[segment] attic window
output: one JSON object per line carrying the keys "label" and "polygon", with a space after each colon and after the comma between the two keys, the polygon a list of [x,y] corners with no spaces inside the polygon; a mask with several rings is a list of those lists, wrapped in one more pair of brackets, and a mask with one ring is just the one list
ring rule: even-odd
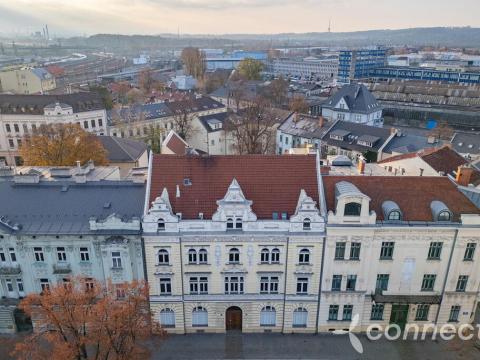
{"label": "attic window", "polygon": [[281,218],[282,220],[286,220],[288,219],[288,215],[287,212],[282,212],[281,214]]}
{"label": "attic window", "polygon": [[450,221],[451,219],[451,215],[449,211],[448,211],[445,210],[440,212],[437,218],[438,221]]}
{"label": "attic window", "polygon": [[311,222],[309,218],[305,218],[303,221],[303,230],[311,230]]}
{"label": "attic window", "polygon": [[165,223],[164,219],[160,219],[162,218],[158,219],[157,224],[157,230],[160,231],[164,231],[165,229]]}
{"label": "attic window", "polygon": [[401,220],[401,215],[400,211],[396,210],[394,210],[390,212],[388,216],[388,220],[393,221],[397,221]]}
{"label": "attic window", "polygon": [[227,229],[233,229],[233,220],[232,218],[228,218],[227,221]]}
{"label": "attic window", "polygon": [[279,213],[277,212],[273,212],[272,215],[272,219],[274,220],[278,220],[279,218]]}
{"label": "attic window", "polygon": [[103,206],[104,209],[109,209],[111,206],[111,202],[105,202]]}
{"label": "attic window", "polygon": [[191,186],[192,184],[191,179],[187,178],[184,178],[183,182],[184,186]]}
{"label": "attic window", "polygon": [[242,229],[243,226],[242,219],[238,218],[236,220],[236,229]]}
{"label": "attic window", "polygon": [[344,210],[344,216],[360,216],[361,210],[361,204],[353,202],[346,204]]}

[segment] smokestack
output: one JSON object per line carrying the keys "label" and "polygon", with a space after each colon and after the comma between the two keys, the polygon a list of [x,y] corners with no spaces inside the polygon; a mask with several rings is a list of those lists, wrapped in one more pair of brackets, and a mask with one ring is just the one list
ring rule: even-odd
{"label": "smokestack", "polygon": [[319,127],[322,128],[323,128],[324,124],[324,120],[323,116],[320,116],[319,119]]}
{"label": "smokestack", "polygon": [[463,165],[458,167],[456,175],[456,181],[458,185],[464,186],[468,186],[471,182],[472,177],[474,170],[473,168],[467,165]]}
{"label": "smokestack", "polygon": [[366,162],[364,158],[359,158],[358,164],[357,167],[359,174],[362,174],[362,176],[365,172],[365,168]]}
{"label": "smokestack", "polygon": [[50,39],[48,27],[48,24],[46,24],[45,26],[47,38],[48,41]]}

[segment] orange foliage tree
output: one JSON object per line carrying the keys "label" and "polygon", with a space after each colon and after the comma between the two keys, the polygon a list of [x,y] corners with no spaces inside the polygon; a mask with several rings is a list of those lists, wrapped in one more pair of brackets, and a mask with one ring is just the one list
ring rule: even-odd
{"label": "orange foliage tree", "polygon": [[122,360],[148,358],[149,352],[145,342],[154,332],[161,334],[157,324],[151,319],[147,301],[148,289],[144,282],[124,283],[120,288],[109,283],[102,284],[93,280],[80,277],[73,277],[67,282],[53,286],[39,294],[32,294],[23,299],[19,306],[34,322],[34,332],[22,342],[17,344],[11,355],[19,359],[38,360],[42,359],[61,360],[75,359],[80,360],[102,359],[107,360]]}
{"label": "orange foliage tree", "polygon": [[74,166],[78,160],[83,164],[92,159],[96,165],[105,165],[108,163],[107,154],[100,141],[95,135],[84,131],[78,124],[49,124],[40,126],[32,135],[26,136],[20,149],[20,153],[23,158],[25,165],[36,166]]}

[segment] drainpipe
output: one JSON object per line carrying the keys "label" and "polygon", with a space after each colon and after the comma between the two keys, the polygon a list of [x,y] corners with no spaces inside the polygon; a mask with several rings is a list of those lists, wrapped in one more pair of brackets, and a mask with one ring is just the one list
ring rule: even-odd
{"label": "drainpipe", "polygon": [[322,246],[322,253],[321,262],[319,285],[317,304],[316,322],[315,333],[316,334],[318,334],[319,320],[320,307],[321,301],[322,285],[323,281],[324,261],[325,256],[326,238],[326,223],[325,226],[325,235],[323,239]]}
{"label": "drainpipe", "polygon": [[282,334],[284,334],[285,328],[285,316],[286,308],[285,310],[286,303],[287,283],[288,272],[287,274],[288,267],[288,263],[289,255],[288,257],[289,249],[289,244],[290,236],[288,236],[287,239],[286,255],[285,262],[285,268],[284,285],[284,289],[283,306],[283,310],[282,329]]}
{"label": "drainpipe", "polygon": [[186,323],[185,310],[184,291],[184,281],[183,262],[183,253],[182,242],[182,238],[183,237],[179,236],[180,258],[180,263],[181,269],[180,274],[181,278],[181,282],[182,296],[181,294],[182,302],[183,322],[184,331],[184,335],[186,335],[187,334],[186,329]]}
{"label": "drainpipe", "polygon": [[440,311],[443,300],[443,296],[445,291],[447,281],[450,270],[452,260],[457,240],[458,234],[458,229],[459,228],[455,229],[454,239],[447,266],[447,268],[445,276],[442,287],[440,298],[440,304],[439,304],[435,318],[435,325],[437,325]]}

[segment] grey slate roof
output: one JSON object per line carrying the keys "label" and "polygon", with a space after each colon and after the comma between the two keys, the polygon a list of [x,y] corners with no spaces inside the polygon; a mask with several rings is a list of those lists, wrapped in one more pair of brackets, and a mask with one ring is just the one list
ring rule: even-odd
{"label": "grey slate roof", "polygon": [[335,109],[336,111],[340,111],[360,113],[369,113],[377,111],[381,109],[381,105],[367,88],[362,84],[350,84],[342,87],[333,95],[329,99],[323,106],[325,108],[334,108],[342,98],[347,102],[348,109],[343,110],[341,109]]}
{"label": "grey slate roof", "polygon": [[72,106],[74,113],[95,110],[100,110],[105,108],[102,99],[98,94],[91,92],[81,92],[81,93],[54,95],[14,95],[0,94],[0,112],[4,114],[20,114],[24,113],[29,114],[43,114],[43,111],[46,106],[59,102]]}
{"label": "grey slate roof", "polygon": [[[382,128],[349,122],[347,121],[337,121],[325,134],[322,140],[331,146],[335,146],[354,151],[362,152],[367,151],[378,151],[390,136],[390,129]],[[377,138],[379,139],[374,143],[373,147],[364,146],[357,143],[358,139],[362,139],[365,137],[370,139]],[[330,138],[330,134],[345,136],[343,141]]]}
{"label": "grey slate roof", "polygon": [[[208,133],[209,132],[213,132],[222,130],[225,126],[225,124],[228,119],[228,113],[226,112],[222,112],[220,113],[212,114],[208,115],[200,116],[198,118],[201,123]],[[210,125],[214,123],[221,123],[223,127],[216,129],[212,128]]]}
{"label": "grey slate roof", "polygon": [[324,134],[332,124],[325,119],[324,118],[322,127],[320,127],[320,121],[318,117],[311,116],[302,114],[298,114],[297,121],[295,121],[295,113],[292,112],[279,127],[279,131],[283,133],[304,138],[309,139],[321,139]]}
{"label": "grey slate roof", "polygon": [[112,136],[98,136],[108,154],[108,158],[110,162],[134,162],[139,159],[142,154],[147,150],[147,145],[143,142],[125,138],[121,138]]}
{"label": "grey slate roof", "polygon": [[418,151],[424,149],[428,148],[441,146],[444,142],[440,140],[439,142],[433,144],[429,144],[426,136],[407,134],[402,133],[402,136],[396,136],[387,144],[383,150],[384,153],[394,153],[404,154]]}
{"label": "grey slate roof", "polygon": [[476,154],[474,155],[480,154],[480,133],[472,133],[456,132],[452,138],[451,142],[455,151],[459,153],[466,154]]}
{"label": "grey slate roof", "polygon": [[[101,181],[101,182],[78,184],[55,182],[51,182],[29,185],[25,184],[17,185],[12,182],[0,182],[0,231],[12,232],[22,234],[88,234],[95,233],[89,229],[89,218],[94,217],[100,220],[107,218],[111,213],[129,220],[134,217],[141,218],[143,211],[145,192],[145,184],[114,181]],[[12,229],[13,224],[18,224],[18,230]],[[6,223],[12,225],[7,227]]]}

